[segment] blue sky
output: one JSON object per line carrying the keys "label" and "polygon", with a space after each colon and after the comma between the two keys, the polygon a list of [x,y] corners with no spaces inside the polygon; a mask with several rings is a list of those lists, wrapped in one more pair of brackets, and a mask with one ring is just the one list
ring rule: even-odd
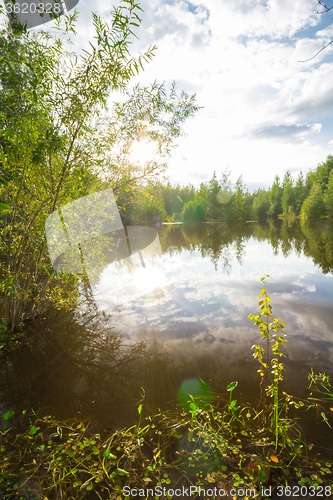
{"label": "blue sky", "polygon": [[[153,60],[133,83],[148,84],[156,79],[169,85],[175,79],[179,90],[197,94],[198,104],[204,107],[185,125],[186,137],[179,139],[179,147],[173,152],[168,173],[171,183],[192,183],[196,185],[211,178],[214,169],[218,174],[228,167],[231,171],[233,182],[240,174],[250,189],[270,186],[276,174],[282,177],[288,168],[295,177],[301,169],[305,173],[333,153],[333,91],[333,44],[311,61],[299,62],[310,58],[333,38],[333,11],[319,15],[316,11],[323,10],[315,0],[235,0],[231,2],[224,0],[181,1],[177,0],[142,0],[143,22],[137,32],[139,39],[133,42],[133,52],[142,52],[150,45],[156,44],[158,49]],[[107,20],[112,4],[103,0],[92,2],[80,0],[76,43],[78,47],[86,47],[92,32],[90,11],[94,11]],[[133,153],[142,162],[150,149],[141,144]]]}

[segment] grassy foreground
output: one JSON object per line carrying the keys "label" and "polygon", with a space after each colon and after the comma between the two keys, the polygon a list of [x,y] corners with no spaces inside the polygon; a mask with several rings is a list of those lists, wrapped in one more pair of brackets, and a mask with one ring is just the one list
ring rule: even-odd
{"label": "grassy foreground", "polygon": [[105,436],[89,434],[88,422],[78,421],[58,422],[50,416],[43,417],[23,415],[17,427],[1,431],[0,493],[2,499],[49,499],[110,498],[140,496],[147,497],[148,488],[159,498],[171,498],[174,491],[192,487],[192,498],[196,496],[194,487],[200,487],[212,493],[211,498],[219,498],[219,492],[232,493],[232,498],[266,498],[265,492],[285,490],[287,485],[292,492],[303,492],[302,497],[319,496],[323,498],[331,498],[333,487],[331,479],[332,465],[328,460],[311,458],[307,455],[307,447],[301,438],[301,432],[291,420],[277,451],[275,447],[275,434],[267,426],[267,421],[262,419],[264,414],[248,407],[238,408],[237,417],[228,404],[221,410],[210,405],[207,409],[199,409],[194,402],[192,408],[177,415],[165,413],[146,418],[135,426]]}

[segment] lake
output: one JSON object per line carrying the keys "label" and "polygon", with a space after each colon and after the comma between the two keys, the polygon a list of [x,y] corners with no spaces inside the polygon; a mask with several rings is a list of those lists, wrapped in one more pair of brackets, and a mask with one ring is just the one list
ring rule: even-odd
{"label": "lake", "polygon": [[[22,347],[2,356],[0,372],[1,411],[39,409],[60,419],[76,416],[89,417],[93,428],[116,429],[136,422],[138,401],[145,390],[145,413],[175,407],[180,386],[186,379],[202,379],[222,401],[228,397],[226,386],[235,379],[239,383],[233,394],[238,400],[254,402],[260,397],[258,366],[252,355],[251,347],[254,343],[264,345],[258,330],[247,317],[257,310],[261,276],[268,273],[267,287],[270,291],[274,316],[286,323],[285,374],[281,389],[301,399],[309,396],[307,375],[311,369],[333,375],[333,225],[324,220],[311,223],[266,222],[220,223],[191,225],[163,225],[157,229],[160,251],[151,255],[142,267],[138,254],[131,265],[113,262],[90,281],[89,300],[75,312],[52,311],[45,317],[26,325],[27,340]],[[313,442],[318,453],[329,454],[324,445],[330,429],[313,410],[299,413],[308,441]]]}

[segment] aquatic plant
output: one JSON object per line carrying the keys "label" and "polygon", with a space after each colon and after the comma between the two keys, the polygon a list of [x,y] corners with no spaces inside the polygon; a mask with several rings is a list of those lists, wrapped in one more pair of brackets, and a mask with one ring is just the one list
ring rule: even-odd
{"label": "aquatic plant", "polygon": [[308,378],[310,382],[309,388],[312,388],[312,390],[320,394],[320,400],[323,401],[333,403],[333,394],[329,376],[324,373],[315,374],[312,367]]}
{"label": "aquatic plant", "polygon": [[[271,418],[271,425],[274,429],[275,439],[275,449],[277,450],[279,442],[279,434],[282,439],[281,445],[285,447],[286,441],[286,432],[290,430],[294,423],[286,418],[280,418],[284,409],[288,409],[288,404],[293,404],[296,409],[305,404],[300,400],[297,404],[291,396],[284,392],[285,399],[281,405],[279,399],[279,382],[283,380],[284,365],[281,361],[281,357],[285,356],[281,351],[286,339],[284,334],[280,332],[286,326],[284,322],[273,316],[272,307],[270,303],[271,299],[266,288],[266,278],[271,276],[265,274],[260,281],[265,284],[265,288],[260,291],[259,298],[259,304],[261,311],[248,316],[258,327],[264,341],[266,339],[266,353],[264,348],[256,344],[251,347],[254,351],[253,355],[259,362],[261,367],[258,371],[261,377],[261,405],[265,409],[266,396],[273,398],[272,410],[270,414]],[[296,433],[300,436],[300,430]],[[274,356],[271,358],[271,352]]]}
{"label": "aquatic plant", "polygon": [[[258,371],[261,377],[261,381],[262,393],[261,397],[262,403],[265,403],[265,396],[273,397],[273,424],[275,428],[275,448],[277,449],[278,445],[279,425],[279,417],[280,413],[279,404],[279,391],[278,393],[279,382],[283,380],[283,374],[284,367],[280,359],[284,355],[281,351],[281,347],[283,346],[286,339],[284,334],[278,332],[286,327],[285,323],[274,317],[272,312],[271,299],[266,288],[266,278],[271,277],[265,274],[261,279],[261,283],[265,283],[265,288],[262,289],[259,296],[259,304],[261,311],[254,314],[250,314],[248,318],[253,321],[258,327],[263,339],[267,341],[266,350],[266,360],[264,361],[265,349],[258,345],[252,345],[254,352],[253,356],[259,361],[261,367]],[[275,357],[270,360],[270,349]],[[270,384],[266,383],[269,377]]]}
{"label": "aquatic plant", "polygon": [[[117,431],[103,437],[99,433],[89,434],[89,421],[74,421],[60,422],[50,416],[22,415],[21,429],[11,428],[0,434],[0,497],[10,500],[14,495],[21,499],[34,498],[39,495],[50,500],[58,498],[115,498],[123,494],[125,486],[139,488],[167,486],[183,481],[190,485],[223,488],[227,491],[234,487],[252,489],[258,498],[266,498],[261,494],[268,484],[278,487],[283,484],[288,489],[289,479],[300,486],[312,487],[314,492],[331,488],[328,478],[331,473],[332,465],[328,460],[311,460],[301,455],[301,448],[291,444],[277,453],[273,452],[274,443],[269,429],[262,425],[259,418],[260,412],[253,408],[240,405],[236,420],[229,410],[229,403],[201,408],[194,401],[191,411],[178,413],[167,412],[159,413],[142,420],[142,425]],[[5,420],[9,420],[14,412],[8,412]]]}
{"label": "aquatic plant", "polygon": [[233,417],[233,418],[238,419],[237,415],[237,411],[239,408],[239,406],[237,406],[237,400],[233,400],[232,397],[232,393],[238,384],[238,381],[234,381],[229,384],[226,389],[230,394],[230,401],[228,407],[229,411],[232,413]]}
{"label": "aquatic plant", "polygon": [[[330,377],[324,373],[315,374],[312,367],[308,377],[310,383],[308,388],[310,389],[318,394],[317,398],[312,397],[312,391],[311,393],[309,398],[308,398],[311,402],[309,408],[315,406],[318,408],[320,403],[328,403],[333,404],[333,393],[330,381]],[[325,413],[325,411],[321,411],[321,415],[325,423],[332,429],[332,428]],[[333,410],[331,407],[330,409],[332,412]]]}

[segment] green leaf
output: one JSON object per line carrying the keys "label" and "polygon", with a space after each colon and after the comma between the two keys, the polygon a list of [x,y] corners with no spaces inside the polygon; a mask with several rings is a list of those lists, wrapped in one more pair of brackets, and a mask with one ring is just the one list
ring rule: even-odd
{"label": "green leaf", "polygon": [[142,405],[139,405],[138,410],[139,415],[141,415],[142,411]]}
{"label": "green leaf", "polygon": [[231,401],[231,404],[229,405],[230,409],[234,410],[238,410],[239,408],[240,407],[236,406],[237,402],[237,400],[235,400]]}
{"label": "green leaf", "polygon": [[3,420],[7,421],[7,420],[13,416],[15,412],[11,410],[12,411],[9,411],[4,415]]}
{"label": "green leaf", "polygon": [[37,430],[37,429],[34,425],[30,428],[29,433],[31,436],[32,436],[36,434]]}
{"label": "green leaf", "polygon": [[113,460],[117,458],[116,456],[111,453],[109,449],[107,449],[106,451],[105,449],[104,456],[107,459],[113,459]]}
{"label": "green leaf", "polygon": [[238,384],[238,381],[233,381],[235,382],[232,382],[228,385],[226,389],[228,390],[226,391],[232,392]]}
{"label": "green leaf", "polygon": [[0,203],[0,210],[2,211],[11,210],[11,207],[9,205],[2,203]]}
{"label": "green leaf", "polygon": [[116,472],[117,475],[121,476],[125,476],[129,475],[129,472],[126,471],[122,469],[118,468],[117,468],[115,472]]}

